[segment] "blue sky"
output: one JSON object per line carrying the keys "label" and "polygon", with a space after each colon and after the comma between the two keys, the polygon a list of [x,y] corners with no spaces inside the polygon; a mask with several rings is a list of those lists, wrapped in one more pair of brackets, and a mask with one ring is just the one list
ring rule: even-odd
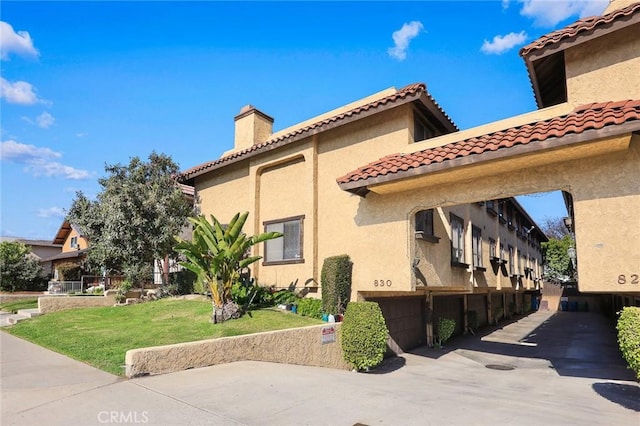
{"label": "blue sky", "polygon": [[[245,104],[251,104],[275,118],[275,131],[392,86],[399,87],[416,82],[425,82],[430,92],[461,130],[536,109],[526,69],[518,53],[519,48],[542,35],[583,17],[602,13],[608,0],[578,1],[514,0],[510,1],[337,2],[19,2],[3,1],[0,6],[1,89],[1,235],[52,240],[78,189],[93,197],[100,190],[96,180],[104,174],[104,164],[127,164],[132,156],[147,157],[153,150],[170,155],[183,169],[217,158],[233,146],[233,118]],[[536,221],[566,215],[559,193],[518,198]]]}

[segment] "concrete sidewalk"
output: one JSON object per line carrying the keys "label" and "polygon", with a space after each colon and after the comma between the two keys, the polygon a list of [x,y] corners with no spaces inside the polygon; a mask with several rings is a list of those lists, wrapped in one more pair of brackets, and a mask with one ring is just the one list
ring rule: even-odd
{"label": "concrete sidewalk", "polygon": [[[631,371],[626,369],[616,349],[615,335],[606,319],[594,313],[537,312],[518,321],[494,330],[485,336],[467,336],[455,339],[442,351],[425,348],[386,361],[377,371],[366,374],[320,368],[255,362],[240,362],[126,381],[1,332],[2,425],[89,425],[112,424],[191,425],[219,424],[272,425],[465,425],[575,425],[636,425],[640,416],[640,388]],[[513,368],[497,370],[486,365]]]}

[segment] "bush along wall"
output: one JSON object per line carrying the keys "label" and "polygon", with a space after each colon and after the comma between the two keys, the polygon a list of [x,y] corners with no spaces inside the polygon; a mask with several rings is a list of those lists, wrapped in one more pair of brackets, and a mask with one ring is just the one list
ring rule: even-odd
{"label": "bush along wall", "polygon": [[323,266],[321,272],[322,306],[325,313],[336,315],[342,314],[349,301],[351,292],[352,272],[352,263],[348,255],[340,255],[329,257],[324,260]]}
{"label": "bush along wall", "polygon": [[374,302],[350,302],[347,306],[341,330],[341,344],[344,360],[359,371],[375,367],[382,362],[387,346],[387,340],[388,332],[382,312],[378,304]]}
{"label": "bush along wall", "polygon": [[322,319],[322,302],[320,299],[304,298],[297,301],[297,313],[303,316],[306,316],[318,319]]}
{"label": "bush along wall", "polygon": [[617,323],[618,339],[619,346],[623,357],[626,361],[631,369],[635,372],[637,378],[640,379],[640,307],[624,307],[620,313],[619,318]]}

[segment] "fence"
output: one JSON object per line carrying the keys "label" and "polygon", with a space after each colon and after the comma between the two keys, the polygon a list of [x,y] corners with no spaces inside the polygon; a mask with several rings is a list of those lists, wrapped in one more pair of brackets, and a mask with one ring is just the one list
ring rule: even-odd
{"label": "fence", "polygon": [[82,281],[49,281],[47,291],[50,294],[57,294],[80,293],[83,291],[83,286]]}

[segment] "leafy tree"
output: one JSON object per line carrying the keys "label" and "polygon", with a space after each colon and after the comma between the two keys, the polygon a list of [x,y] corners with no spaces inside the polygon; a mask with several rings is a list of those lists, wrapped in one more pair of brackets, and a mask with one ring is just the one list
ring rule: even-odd
{"label": "leafy tree", "polygon": [[4,241],[0,245],[0,290],[13,292],[27,289],[32,281],[37,280],[43,273],[42,268],[38,261],[30,255],[31,251],[29,247],[19,242]]}
{"label": "leafy tree", "polygon": [[82,192],[78,192],[69,212],[67,219],[80,227],[90,243],[87,262],[92,269],[97,270],[104,268],[109,272],[123,273],[131,283],[141,283],[151,278],[154,261],[173,254],[174,236],[182,231],[187,224],[187,218],[194,213],[193,208],[175,182],[174,177],[179,171],[178,166],[166,155],[153,152],[146,162],[137,157],[132,158],[126,167],[119,164],[105,166],[107,177],[99,179],[99,183],[102,188],[95,201],[89,200]]}
{"label": "leafy tree", "polygon": [[566,282],[570,280],[573,272],[573,268],[568,253],[568,248],[574,245],[574,240],[570,235],[566,235],[560,239],[552,238],[547,242],[541,244],[543,250],[544,264],[544,270],[545,278],[549,280]]}
{"label": "leafy tree", "polygon": [[188,219],[193,225],[192,241],[187,241],[177,236],[178,245],[174,249],[186,259],[179,264],[195,273],[198,277],[211,291],[213,307],[212,323],[216,323],[240,316],[236,305],[232,303],[231,292],[233,285],[239,282],[241,271],[262,258],[261,256],[246,256],[251,247],[261,242],[280,237],[284,234],[276,232],[270,232],[248,237],[241,231],[248,216],[248,211],[241,215],[237,213],[225,227],[211,214],[211,223],[203,215]]}

